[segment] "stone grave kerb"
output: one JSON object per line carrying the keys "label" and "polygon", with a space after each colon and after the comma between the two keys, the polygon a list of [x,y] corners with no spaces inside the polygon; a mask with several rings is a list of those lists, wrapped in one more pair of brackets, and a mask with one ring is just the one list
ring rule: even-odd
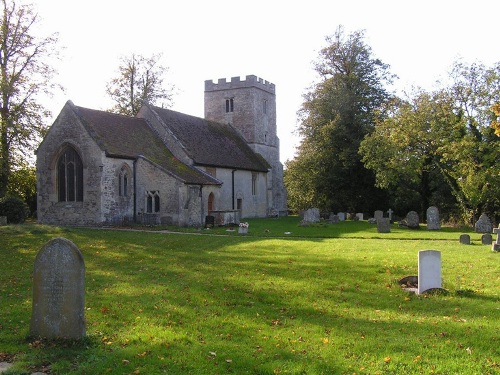
{"label": "stone grave kerb", "polygon": [[69,240],[62,238],[56,238],[46,243],[40,250],[35,259],[33,277],[33,297],[32,314],[30,328],[30,336],[52,339],[56,338],[69,339],[82,339],[85,335],[84,303],[85,285],[85,268],[83,256],[77,246]]}

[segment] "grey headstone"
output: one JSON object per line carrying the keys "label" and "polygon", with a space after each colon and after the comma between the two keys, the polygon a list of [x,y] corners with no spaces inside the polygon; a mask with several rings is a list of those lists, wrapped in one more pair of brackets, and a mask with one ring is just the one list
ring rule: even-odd
{"label": "grey headstone", "polygon": [[320,212],[318,208],[310,208],[304,212],[304,217],[303,221],[307,223],[315,223],[320,221]]}
{"label": "grey headstone", "polygon": [[408,228],[414,229],[419,228],[419,217],[416,211],[409,211],[406,217],[406,221]]}
{"label": "grey headstone", "polygon": [[391,231],[389,218],[380,218],[376,220],[377,224],[377,229],[378,233],[390,233]]}
{"label": "grey headstone", "polygon": [[392,215],[394,212],[393,210],[389,208],[388,212],[387,210],[388,216],[389,218],[392,223]]}
{"label": "grey headstone", "polygon": [[7,220],[7,216],[0,216],[0,226],[4,226],[8,224]]}
{"label": "grey headstone", "polygon": [[377,220],[381,218],[383,218],[383,211],[379,210],[376,210],[374,213],[374,218]]}
{"label": "grey headstone", "polygon": [[492,244],[492,251],[499,252],[500,252],[500,224],[498,228],[494,228],[493,231],[497,236],[496,242]]}
{"label": "grey headstone", "polygon": [[361,221],[364,220],[364,214],[362,213],[356,213],[356,215],[357,219]]}
{"label": "grey headstone", "polygon": [[345,221],[346,219],[346,214],[344,212],[340,212],[336,214],[338,215],[340,221]]}
{"label": "grey headstone", "polygon": [[85,337],[84,302],[85,267],[82,254],[75,244],[65,238],[56,238],[45,244],[38,253],[35,260],[33,279],[33,300],[30,335],[35,337],[78,339]]}
{"label": "grey headstone", "polygon": [[491,222],[487,215],[483,213],[479,218],[475,225],[475,229],[476,233],[491,233],[493,229],[492,223]]}
{"label": "grey headstone", "polygon": [[471,242],[470,235],[466,234],[462,234],[459,239],[460,243],[460,244],[469,245],[470,245]]}
{"label": "grey headstone", "polygon": [[442,284],[441,275],[441,252],[434,250],[423,250],[419,251],[418,258],[418,289],[417,293],[420,294],[430,289],[441,288]]}
{"label": "grey headstone", "polygon": [[434,206],[432,206],[427,209],[426,213],[427,219],[427,229],[430,230],[440,230],[441,228],[439,212],[438,208]]}
{"label": "grey headstone", "polygon": [[491,245],[493,241],[492,236],[491,234],[487,233],[486,233],[482,235],[481,240],[483,245]]}
{"label": "grey headstone", "polygon": [[329,222],[333,224],[338,223],[340,220],[338,215],[332,214],[331,214],[329,218]]}

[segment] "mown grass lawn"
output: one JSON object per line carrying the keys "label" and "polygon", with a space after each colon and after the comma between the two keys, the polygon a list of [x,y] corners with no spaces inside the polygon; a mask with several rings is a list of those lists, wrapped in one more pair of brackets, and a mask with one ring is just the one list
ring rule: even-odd
{"label": "mown grass lawn", "polygon": [[[422,374],[500,374],[500,254],[491,251],[491,245],[481,245],[480,236],[470,231],[445,228],[441,231],[411,230],[393,227],[391,233],[380,234],[367,222],[348,222],[300,227],[298,217],[250,220],[250,234],[245,236],[219,228],[175,234],[158,231],[122,231],[102,229],[64,228],[34,225],[0,227],[0,359],[13,361],[14,365],[7,374],[28,374],[37,370],[53,374]],[[81,249],[86,263],[86,317],[88,338],[82,342],[50,342],[28,337],[32,292],[32,271],[35,255],[42,245],[54,237],[67,237]],[[396,281],[406,275],[416,275],[418,250],[437,249],[442,253],[443,286],[450,292],[446,295],[413,295],[400,289]],[[474,245],[459,245],[460,233],[470,233]]]}

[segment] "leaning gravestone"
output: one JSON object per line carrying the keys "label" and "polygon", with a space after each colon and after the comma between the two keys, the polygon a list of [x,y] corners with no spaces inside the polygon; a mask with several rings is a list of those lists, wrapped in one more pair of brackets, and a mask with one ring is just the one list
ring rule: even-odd
{"label": "leaning gravestone", "polygon": [[418,258],[418,285],[417,294],[420,294],[428,290],[432,289],[441,288],[442,283],[441,278],[441,252],[434,250],[423,250],[419,251]]}
{"label": "leaning gravestone", "polygon": [[378,233],[390,233],[391,231],[389,218],[380,218],[376,221],[377,225],[377,229]]}
{"label": "leaning gravestone", "polygon": [[56,238],[45,244],[40,250],[35,258],[33,281],[33,300],[30,335],[35,337],[52,338],[79,339],[85,337],[84,307],[84,290],[85,268],[83,257],[77,246],[69,240],[62,238]]}
{"label": "leaning gravestone", "polygon": [[320,212],[318,208],[310,208],[304,212],[304,216],[303,221],[307,223],[315,223],[320,221]]}
{"label": "leaning gravestone", "polygon": [[475,229],[476,233],[491,233],[493,229],[492,223],[491,222],[487,215],[483,213],[479,218],[475,225]]}
{"label": "leaning gravestone", "polygon": [[408,228],[415,229],[419,228],[419,217],[416,211],[409,211],[406,217],[406,221]]}
{"label": "leaning gravestone", "polygon": [[471,244],[471,240],[470,235],[466,234],[461,234],[459,240],[460,244],[469,245]]}
{"label": "leaning gravestone", "polygon": [[437,207],[433,206],[432,206],[427,209],[426,213],[427,221],[427,229],[430,230],[440,230],[441,228],[440,222],[439,211]]}

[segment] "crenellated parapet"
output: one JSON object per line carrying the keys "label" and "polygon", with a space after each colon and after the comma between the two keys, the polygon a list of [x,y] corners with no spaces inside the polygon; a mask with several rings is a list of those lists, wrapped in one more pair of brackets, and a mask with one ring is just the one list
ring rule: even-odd
{"label": "crenellated parapet", "polygon": [[258,77],[254,75],[247,75],[243,81],[239,76],[230,78],[232,79],[228,82],[225,78],[219,78],[215,84],[212,80],[205,80],[205,91],[214,91],[236,89],[240,88],[255,87],[263,90],[272,94],[275,94],[275,84]]}

